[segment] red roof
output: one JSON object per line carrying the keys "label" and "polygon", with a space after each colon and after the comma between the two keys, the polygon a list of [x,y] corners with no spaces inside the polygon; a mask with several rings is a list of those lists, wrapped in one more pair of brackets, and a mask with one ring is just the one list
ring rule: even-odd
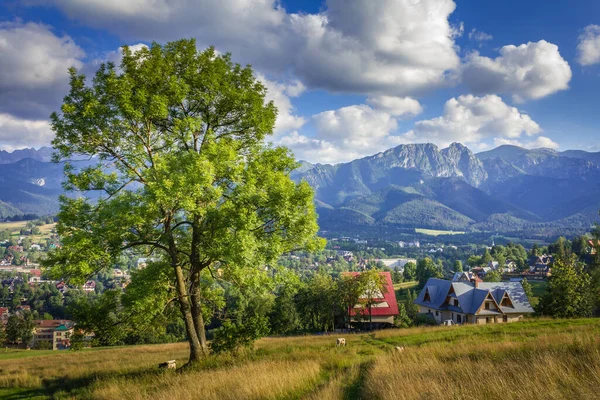
{"label": "red roof", "polygon": [[41,277],[41,270],[39,269],[31,269],[29,272],[30,274],[34,276]]}
{"label": "red roof", "polygon": [[[380,275],[384,276],[385,282],[385,286],[386,290],[383,294],[383,298],[379,298],[381,302],[385,302],[389,305],[386,307],[372,307],[371,312],[373,316],[382,316],[397,315],[399,314],[397,301],[390,272],[380,272]],[[350,275],[355,277],[361,274],[358,272],[347,272],[343,275]],[[351,316],[355,316],[356,314],[355,308],[350,311]]]}
{"label": "red roof", "polygon": [[35,325],[40,328],[54,328],[62,325],[69,324],[72,322],[69,320],[34,320]]}

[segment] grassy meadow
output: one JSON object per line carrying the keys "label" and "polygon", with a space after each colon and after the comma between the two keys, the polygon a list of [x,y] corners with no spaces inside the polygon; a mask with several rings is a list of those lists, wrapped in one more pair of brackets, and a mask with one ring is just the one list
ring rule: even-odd
{"label": "grassy meadow", "polygon": [[[11,235],[16,237],[20,236],[20,230],[26,226],[29,221],[11,221],[9,222],[0,222],[0,230],[9,230],[11,233]],[[51,236],[52,232],[56,226],[56,222],[51,224],[46,224],[39,227],[41,233],[38,235],[27,235],[34,243],[38,241],[43,240]]]}
{"label": "grassy meadow", "polygon": [[463,231],[455,231],[441,230],[427,229],[421,228],[417,228],[416,227],[415,232],[431,236],[450,235],[461,235],[466,233]]}
{"label": "grassy meadow", "polygon": [[[345,335],[347,347],[335,347],[335,335],[261,339],[253,350],[236,355],[210,356],[193,371],[158,370],[157,363],[176,358],[179,367],[184,363],[188,347],[183,343],[83,350],[79,352],[21,351],[0,352],[0,399],[40,398],[81,399],[305,399],[594,399],[600,390],[600,319],[566,320],[548,320],[542,319],[518,323],[476,326],[417,328]],[[404,352],[396,351],[394,346],[405,346]]]}

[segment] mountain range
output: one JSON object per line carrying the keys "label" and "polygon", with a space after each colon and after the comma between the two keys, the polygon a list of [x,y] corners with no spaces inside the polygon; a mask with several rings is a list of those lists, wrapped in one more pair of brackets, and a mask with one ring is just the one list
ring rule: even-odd
{"label": "mountain range", "polygon": [[[411,144],[401,145],[375,155],[335,165],[303,163],[291,176],[295,181],[305,180],[315,189],[315,197],[321,230],[359,231],[369,227],[427,228],[432,229],[470,231],[525,232],[537,235],[552,235],[587,229],[597,220],[600,207],[600,154],[576,150],[560,152],[549,149],[528,149],[507,145],[476,154],[459,142],[442,149],[433,144]],[[58,196],[62,191],[62,165],[50,163],[51,148],[17,150],[11,153],[0,151],[0,218],[23,214],[52,214],[58,211]]]}
{"label": "mountain range", "polygon": [[588,229],[597,220],[600,203],[600,154],[576,150],[560,152],[549,149],[528,149],[507,145],[476,154],[461,144],[455,142],[443,150],[432,144],[413,144],[401,145],[375,155],[336,165],[302,163],[302,167],[292,176],[297,180],[304,179],[314,188],[321,228],[325,230],[358,230],[365,227],[384,226],[470,231],[528,232],[532,234],[553,235],[568,231]]}

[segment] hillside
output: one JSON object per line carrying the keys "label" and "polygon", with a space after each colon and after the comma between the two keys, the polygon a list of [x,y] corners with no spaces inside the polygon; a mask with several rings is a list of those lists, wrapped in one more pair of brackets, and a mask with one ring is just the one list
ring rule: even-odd
{"label": "hillside", "polygon": [[526,228],[531,234],[553,235],[566,227],[576,230],[587,230],[597,219],[597,213],[600,208],[600,158],[597,153],[578,151],[557,152],[549,149],[529,150],[514,146],[502,146],[486,152],[475,154],[461,144],[455,143],[442,150],[431,144],[415,144],[403,145],[369,157],[338,165],[302,164],[302,170],[295,173],[293,178],[306,180],[315,188],[321,227],[326,230],[345,229],[349,231],[358,230],[362,226],[392,226],[406,228],[459,229],[468,231],[487,230],[509,232]]}
{"label": "hillside", "polygon": [[[560,152],[548,149],[527,149],[507,145],[476,154],[458,142],[442,149],[432,144],[413,144],[401,145],[375,155],[336,165],[300,163],[300,167],[291,174],[294,180],[306,180],[314,189],[320,226],[324,230],[356,232],[366,227],[376,229],[401,228],[427,228],[444,230],[514,232],[523,230],[526,234],[549,236],[586,231],[597,220],[600,207],[600,153],[592,153],[576,150]],[[0,153],[0,218],[29,213],[40,214],[54,214],[58,209],[58,196],[62,193],[63,165],[46,162],[52,150],[43,148]]]}
{"label": "hillside", "polygon": [[[532,320],[527,322],[481,326],[442,327],[387,330],[364,334],[345,335],[347,346],[335,348],[335,335],[261,339],[257,342],[255,350],[232,356],[209,356],[197,370],[182,373],[157,369],[157,363],[176,358],[179,367],[185,362],[187,344],[173,344],[90,349],[81,352],[23,351],[0,352],[0,397],[9,399],[28,398],[117,399],[260,399],[264,398],[325,399],[421,399],[425,398],[448,399],[466,398],[475,399],[501,398],[506,399],[594,399],[600,387],[600,319],[578,320]],[[404,346],[405,350],[399,353],[394,346]]]}

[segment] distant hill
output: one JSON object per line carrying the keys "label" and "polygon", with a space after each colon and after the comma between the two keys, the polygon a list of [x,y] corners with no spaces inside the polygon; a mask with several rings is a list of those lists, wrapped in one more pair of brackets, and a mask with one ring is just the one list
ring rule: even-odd
{"label": "distant hill", "polygon": [[372,156],[337,165],[303,164],[302,171],[295,174],[295,179],[305,179],[315,190],[322,229],[340,229],[340,225],[356,230],[363,226],[392,226],[408,228],[424,228],[472,230],[515,231],[525,229],[544,234],[555,233],[564,228],[586,230],[596,221],[600,204],[600,154],[577,151],[556,152],[550,149],[526,149],[515,146],[501,146],[492,150],[475,154],[459,143],[455,143],[442,150],[432,144],[415,144],[403,145]]}
{"label": "distant hill", "polygon": [[50,162],[53,150],[51,147],[43,147],[37,150],[33,148],[28,148],[24,149],[16,150],[12,152],[8,152],[0,149],[0,164],[5,164],[14,163],[27,158],[32,159],[37,161]]}
{"label": "distant hill", "polygon": [[[514,146],[501,146],[492,150],[476,154],[457,142],[442,150],[433,144],[415,144],[401,145],[377,154],[337,165],[302,163],[292,174],[294,180],[306,180],[315,190],[315,201],[322,230],[344,229],[358,231],[365,227],[427,228],[449,230],[512,232],[523,231],[547,235],[588,229],[597,220],[600,207],[600,153],[590,153],[576,150],[559,152],[549,149],[526,149]],[[0,218],[27,213],[46,214],[58,211],[58,196],[62,193],[63,165],[48,162],[53,151],[49,148],[20,150],[10,153],[0,151]]]}

